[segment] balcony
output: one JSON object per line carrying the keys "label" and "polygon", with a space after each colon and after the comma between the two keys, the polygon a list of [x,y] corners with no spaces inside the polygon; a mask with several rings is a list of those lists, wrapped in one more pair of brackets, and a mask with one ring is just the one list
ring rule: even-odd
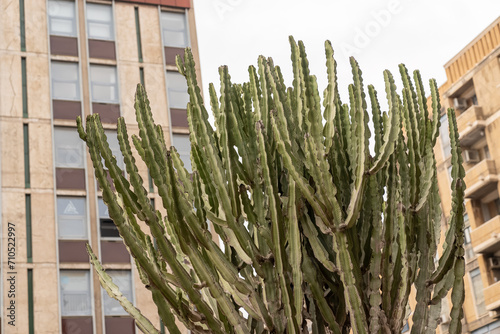
{"label": "balcony", "polygon": [[468,147],[472,145],[477,141],[481,139],[484,135],[484,130],[486,123],[483,118],[482,107],[477,105],[472,105],[457,117],[457,124],[459,135],[460,142],[462,147]]}
{"label": "balcony", "polygon": [[479,226],[471,231],[471,236],[473,249],[475,253],[484,253],[482,254],[490,253],[494,253],[500,249],[500,214]]}
{"label": "balcony", "polygon": [[484,294],[486,309],[489,311],[493,311],[499,308],[500,308],[500,281],[496,282],[489,286],[484,289]]}
{"label": "balcony", "polygon": [[465,193],[466,198],[476,199],[480,199],[482,197],[495,190],[497,186],[498,178],[496,173],[495,162],[489,159],[484,159],[473,167],[466,171],[466,175],[464,179],[467,187]]}

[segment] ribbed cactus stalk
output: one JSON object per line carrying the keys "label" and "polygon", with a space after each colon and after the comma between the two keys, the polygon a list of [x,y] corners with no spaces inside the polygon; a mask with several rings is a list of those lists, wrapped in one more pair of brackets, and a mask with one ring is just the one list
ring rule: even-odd
{"label": "ribbed cactus stalk", "polygon": [[[441,312],[441,301],[451,291],[452,305],[449,333],[460,333],[464,295],[463,206],[465,184],[454,111],[448,110],[452,157],[452,208],[443,247],[440,240],[442,218],[434,153],[441,110],[436,82],[431,79],[432,110],[428,110],[426,95],[419,72],[415,71],[412,79],[404,65],[399,66],[403,87],[399,94],[391,73],[384,71],[388,111],[381,112],[376,91],[369,85],[367,96],[358,62],[351,58],[353,81],[349,86],[349,103],[342,104],[338,91],[335,60],[330,42],[325,42],[328,85],[321,100],[315,75],[310,74],[304,46],[290,38],[294,79],[291,87],[286,87],[279,67],[269,58],[259,57],[257,68],[249,66],[249,83],[232,84],[227,67],[220,67],[220,95],[210,86],[210,103],[216,126],[211,125],[197,82],[192,52],[186,48],[184,60],[177,58],[177,67],[187,80],[190,98],[187,108],[190,133],[192,174],[186,170],[175,148],[167,147],[162,128],[154,123],[144,88],[138,85],[135,102],[139,135],[129,138],[123,119],[118,120],[118,137],[127,173],[118,168],[97,115],[87,117],[85,130],[79,119],[79,134],[87,144],[109,213],[134,259],[143,282],[150,290],[162,321],[171,333],[180,333],[175,318],[194,333],[351,333],[400,333],[407,320],[410,291],[415,290],[411,334],[435,333]],[[103,285],[112,296],[118,299],[145,333],[159,332],[119,292],[104,271],[89,246],[91,257]],[[153,209],[135,162],[139,156],[146,163],[167,215]],[[142,230],[137,220],[146,222],[147,230]],[[114,187],[108,182],[107,172],[111,177]],[[368,128],[370,116],[374,129]]]}

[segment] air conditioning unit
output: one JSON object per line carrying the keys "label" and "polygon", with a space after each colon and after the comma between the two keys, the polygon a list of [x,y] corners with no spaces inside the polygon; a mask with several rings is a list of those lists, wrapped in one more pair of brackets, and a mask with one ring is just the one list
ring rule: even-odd
{"label": "air conditioning unit", "polygon": [[463,110],[467,109],[467,104],[466,99],[462,98],[454,98],[453,101],[453,105],[456,110]]}
{"label": "air conditioning unit", "polygon": [[443,314],[440,316],[441,322],[440,320],[440,324],[446,324],[450,322],[450,320],[451,320],[449,315],[447,314]]}
{"label": "air conditioning unit", "polygon": [[475,163],[480,161],[479,154],[480,153],[476,150],[464,150],[464,161],[467,163]]}
{"label": "air conditioning unit", "polygon": [[491,270],[492,269],[500,269],[500,258],[498,257],[491,257],[490,259],[489,257],[489,262]]}

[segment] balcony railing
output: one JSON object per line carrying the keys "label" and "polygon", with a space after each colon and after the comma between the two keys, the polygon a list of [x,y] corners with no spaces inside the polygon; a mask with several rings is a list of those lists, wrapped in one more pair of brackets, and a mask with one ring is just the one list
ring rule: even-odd
{"label": "balcony railing", "polygon": [[496,169],[494,160],[484,159],[473,167],[467,171],[466,175],[464,179],[467,187],[465,193],[465,198],[478,199],[495,190],[498,181],[498,177],[496,173]]}
{"label": "balcony railing", "polygon": [[500,308],[500,281],[489,286],[484,289],[484,295],[486,308],[488,311],[492,311],[497,309]]}
{"label": "balcony railing", "polygon": [[475,253],[494,253],[500,249],[500,214],[479,226],[471,231],[472,245]]}
{"label": "balcony railing", "polygon": [[457,125],[459,134],[460,142],[462,147],[466,147],[470,146],[480,139],[484,136],[484,130],[486,123],[483,118],[483,114],[481,106],[474,105],[470,107],[457,117]]}

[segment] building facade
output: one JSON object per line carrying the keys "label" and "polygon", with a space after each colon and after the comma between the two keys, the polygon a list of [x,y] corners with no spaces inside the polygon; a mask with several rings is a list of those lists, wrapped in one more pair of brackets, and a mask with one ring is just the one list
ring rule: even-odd
{"label": "building facade", "polygon": [[[500,144],[500,17],[478,36],[445,65],[447,81],[440,89],[442,109],[440,137],[435,149],[438,171],[438,181],[442,200],[443,216],[443,225],[448,220],[451,207],[450,192],[451,176],[451,162],[450,143],[448,133],[448,121],[444,110],[451,107],[456,111],[460,143],[462,148],[466,175],[465,205],[467,213],[465,217],[465,249],[466,273],[464,278],[466,293],[464,308],[464,332],[477,334],[490,333],[500,333],[500,200],[499,196]],[[443,305],[443,314],[441,319],[440,332],[447,333],[448,315],[451,304],[448,299]]]}
{"label": "building facade", "polygon": [[[37,334],[76,333],[122,334],[139,333],[132,320],[102,288],[89,263],[84,244],[89,243],[122,291],[153,323],[158,329],[162,327],[150,294],[142,285],[134,265],[103,204],[88,153],[76,130],[76,117],[99,113],[112,148],[120,161],[116,130],[117,117],[124,117],[131,134],[138,132],[134,111],[134,93],[138,82],[146,87],[155,121],[164,127],[167,145],[175,145],[189,167],[189,147],[186,105],[188,99],[186,83],[175,67],[175,57],[190,45],[198,65],[199,61],[193,8],[191,0],[22,0],[14,1],[0,0],[0,202],[2,235],[0,248],[1,258],[1,333]],[[154,186],[149,182],[150,197],[154,204],[156,196]],[[148,179],[147,168],[143,163],[140,168],[146,183]]]}

